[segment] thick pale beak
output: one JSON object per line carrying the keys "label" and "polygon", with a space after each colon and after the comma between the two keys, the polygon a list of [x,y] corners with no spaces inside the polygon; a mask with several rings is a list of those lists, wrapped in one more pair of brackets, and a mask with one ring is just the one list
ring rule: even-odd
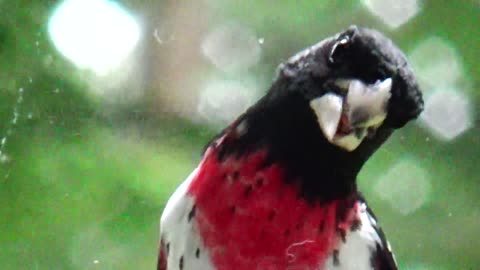
{"label": "thick pale beak", "polygon": [[343,97],[332,93],[328,93],[318,98],[316,98],[310,101],[310,106],[314,111],[317,117],[317,120],[324,135],[330,142],[335,135],[337,131],[343,108]]}
{"label": "thick pale beak", "polygon": [[315,113],[320,127],[326,139],[332,143],[348,151],[352,151],[358,147],[365,137],[376,130],[383,122],[387,115],[387,106],[391,93],[392,82],[391,77],[387,79],[368,85],[359,80],[352,79],[350,80],[345,79],[337,80],[336,84],[346,92],[346,96],[344,97],[334,93],[328,93],[310,101],[310,106]]}

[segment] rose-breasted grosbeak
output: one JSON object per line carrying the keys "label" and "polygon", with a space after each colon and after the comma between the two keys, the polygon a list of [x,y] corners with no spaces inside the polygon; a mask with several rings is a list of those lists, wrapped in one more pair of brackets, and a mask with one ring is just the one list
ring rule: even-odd
{"label": "rose-breasted grosbeak", "polygon": [[378,270],[397,269],[393,255],[378,223],[357,189],[356,177],[362,166],[391,133],[419,115],[423,108],[422,96],[413,74],[407,64],[404,54],[386,37],[374,30],[352,26],[347,30],[302,51],[280,66],[278,75],[268,93],[210,142],[199,165],[168,201],[161,219],[161,238],[158,270],[320,270],[325,269]]}

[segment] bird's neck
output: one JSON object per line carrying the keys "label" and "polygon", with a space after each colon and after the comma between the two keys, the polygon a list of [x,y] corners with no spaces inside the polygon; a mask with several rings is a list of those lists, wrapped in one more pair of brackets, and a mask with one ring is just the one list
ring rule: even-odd
{"label": "bird's neck", "polygon": [[219,159],[247,155],[259,151],[267,152],[266,166],[273,164],[280,166],[284,169],[287,175],[284,180],[299,185],[301,196],[310,201],[330,201],[347,197],[357,192],[356,181],[357,174],[368,157],[364,157],[358,154],[344,151],[329,143],[323,136],[312,113],[301,104],[294,104],[300,100],[291,99],[288,107],[297,109],[286,111],[279,107],[255,107],[240,118],[223,134],[223,139],[219,149]]}

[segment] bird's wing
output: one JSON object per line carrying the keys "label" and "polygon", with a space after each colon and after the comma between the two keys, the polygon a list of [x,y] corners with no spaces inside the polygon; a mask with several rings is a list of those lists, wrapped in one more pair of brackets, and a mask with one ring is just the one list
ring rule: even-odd
{"label": "bird's wing", "polygon": [[372,262],[375,270],[398,270],[398,267],[396,263],[395,257],[392,251],[389,243],[386,238],[384,233],[380,226],[377,222],[377,220],[372,210],[368,206],[364,201],[366,208],[366,214],[371,221],[371,225],[373,229],[374,229],[378,236],[380,241],[377,243],[375,252],[372,258]]}

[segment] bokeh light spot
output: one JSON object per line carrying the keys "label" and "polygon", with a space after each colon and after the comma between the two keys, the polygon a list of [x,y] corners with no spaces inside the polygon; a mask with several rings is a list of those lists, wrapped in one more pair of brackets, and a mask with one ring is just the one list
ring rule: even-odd
{"label": "bokeh light spot", "polygon": [[362,3],[366,6],[368,10],[376,16],[380,18],[385,24],[392,28],[396,28],[402,25],[414,17],[418,13],[420,9],[417,0],[404,0],[400,1],[396,0],[363,0]]}
{"label": "bokeh light spot", "polygon": [[198,113],[202,120],[208,124],[215,125],[223,125],[232,121],[242,113],[257,100],[259,95],[256,84],[248,81],[240,82],[230,80],[214,79],[209,82],[201,93],[198,109]]}
{"label": "bokeh light spot", "polygon": [[410,158],[405,158],[400,161],[390,168],[390,170],[379,179],[374,188],[375,192],[383,199],[389,202],[391,206],[403,215],[407,215],[412,213],[424,205],[428,201],[431,190],[431,186],[429,176],[426,170],[425,170],[418,165],[418,162]]}
{"label": "bokeh light spot", "polygon": [[440,89],[427,98],[425,105],[425,109],[420,118],[422,122],[428,129],[432,131],[437,138],[445,140],[451,140],[458,136],[470,128],[472,124],[470,104],[468,98],[457,90],[447,89]]}
{"label": "bokeh light spot", "polygon": [[261,53],[261,44],[262,42],[254,34],[251,30],[241,25],[234,23],[231,23],[222,25],[212,30],[205,38],[202,43],[201,47],[203,55],[214,65],[219,69],[226,72],[230,72],[243,71],[258,63]]}
{"label": "bokeh light spot", "polygon": [[55,10],[49,21],[49,34],[54,44],[59,51],[78,66],[82,68],[89,68],[99,74],[105,74],[118,65],[133,49],[139,40],[140,34],[140,30],[136,21],[122,8],[112,1],[102,0],[66,0]]}
{"label": "bokeh light spot", "polygon": [[462,76],[462,65],[457,54],[455,49],[447,42],[437,37],[431,37],[421,42],[409,55],[409,61],[413,68],[423,91],[427,93],[433,89],[440,87],[449,86],[457,83]]}

